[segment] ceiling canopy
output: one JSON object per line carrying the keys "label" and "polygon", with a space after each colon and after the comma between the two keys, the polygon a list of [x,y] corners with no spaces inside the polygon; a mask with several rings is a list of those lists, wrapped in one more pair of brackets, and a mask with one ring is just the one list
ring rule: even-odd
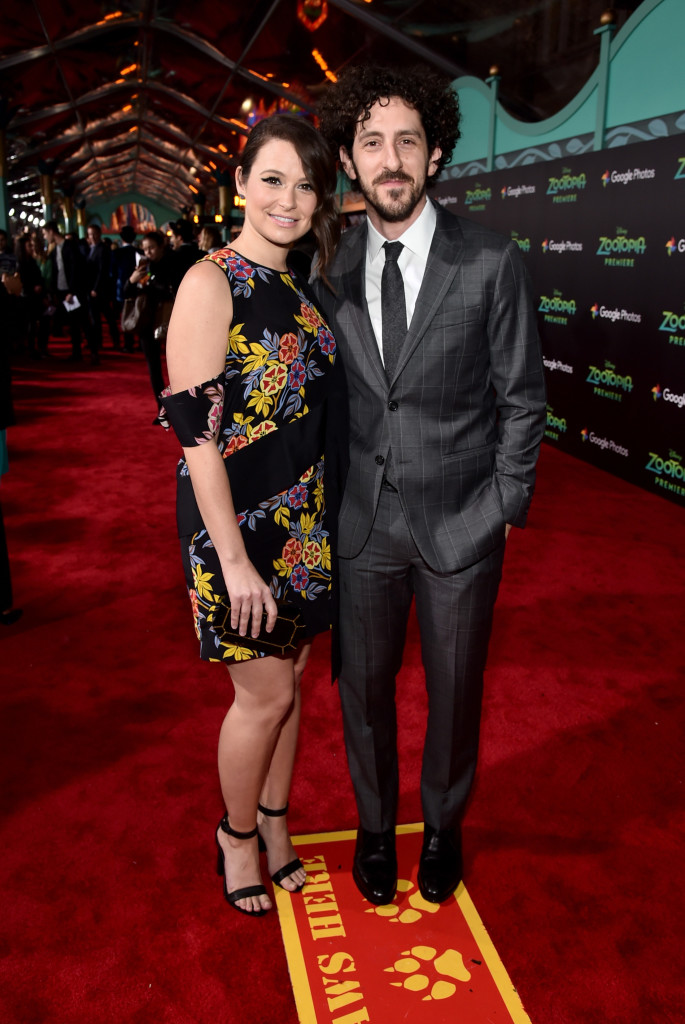
{"label": "ceiling canopy", "polygon": [[573,97],[597,64],[598,43],[593,33],[604,10],[612,8],[619,27],[639,0],[255,0],[249,3],[202,0],[3,0],[0,18],[0,127],[6,130],[7,182],[10,205],[40,213],[40,173],[53,175],[56,189],[90,205],[119,194],[140,193],[179,211],[191,205],[197,191],[206,194],[210,207],[216,205],[217,188],[238,162],[242,141],[255,117],[280,109],[293,109],[312,116],[319,94],[346,65],[359,62],[432,63],[454,79],[468,73],[485,79],[496,64],[502,77],[500,98],[510,112],[526,120],[538,120],[555,112]]}

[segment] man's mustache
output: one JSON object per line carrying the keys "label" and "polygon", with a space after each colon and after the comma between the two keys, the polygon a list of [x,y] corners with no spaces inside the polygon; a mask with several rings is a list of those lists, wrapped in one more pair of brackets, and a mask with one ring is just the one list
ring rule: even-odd
{"label": "man's mustache", "polygon": [[388,171],[380,174],[372,183],[375,186],[387,182],[393,182],[402,181],[410,183],[413,183],[413,179],[406,172],[400,171],[392,172]]}

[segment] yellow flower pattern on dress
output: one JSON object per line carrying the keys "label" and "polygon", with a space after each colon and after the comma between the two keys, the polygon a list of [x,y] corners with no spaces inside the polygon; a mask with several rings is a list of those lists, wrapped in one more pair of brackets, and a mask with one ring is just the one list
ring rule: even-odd
{"label": "yellow flower pattern on dress", "polygon": [[209,581],[214,578],[214,574],[209,572],[202,572],[201,566],[198,564],[193,567],[193,576],[195,584],[195,598],[212,599],[212,588]]}
{"label": "yellow flower pattern on dress", "polygon": [[[294,272],[279,273],[250,262],[228,247],[206,257],[225,271],[232,292],[234,318],[227,335],[225,370],[216,380],[188,391],[194,400],[193,429],[196,439],[216,443],[231,476],[230,459],[239,455],[243,467],[251,446],[255,444],[254,475],[260,477],[259,451],[278,451],[267,438],[297,420],[306,425],[311,409],[321,410],[329,388],[327,377],[336,360],[336,345],[331,331]],[[326,520],[323,452],[284,490],[269,492],[269,477],[264,477],[265,498],[252,508],[234,508],[250,559],[270,587],[275,598],[299,606],[310,636],[330,627],[328,600],[331,587],[332,558]],[[240,662],[258,656],[251,649],[219,636],[208,617],[212,604],[228,601],[221,568],[206,528],[188,537],[187,581],[203,658]],[[202,423],[201,411],[214,395],[213,418],[221,422]],[[301,434],[312,448],[322,440],[317,433]],[[182,459],[179,473],[188,475],[187,467]]]}

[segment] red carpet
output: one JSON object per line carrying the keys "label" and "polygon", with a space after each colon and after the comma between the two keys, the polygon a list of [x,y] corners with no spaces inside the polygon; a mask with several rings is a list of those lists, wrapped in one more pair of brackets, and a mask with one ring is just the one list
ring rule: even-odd
{"label": "red carpet", "polygon": [[[230,694],[224,668],[199,663],[178,555],[173,511],[175,440],[150,424],[155,410],[141,357],[106,353],[99,368],[53,360],[16,368],[17,425],[8,432],[11,468],[0,489],[21,622],[2,632],[2,921],[0,925],[0,1020],[5,1024],[244,1024],[295,1024],[297,1017],[276,915],[250,922],[224,904],[214,866],[213,830],[222,811],[215,769],[217,732]],[[671,504],[545,446],[529,528],[511,535],[491,649],[479,774],[465,829],[466,886],[534,1024],[681,1024],[685,1018],[683,934],[683,605],[685,573],[683,511]],[[357,821],[343,753],[336,692],[328,683],[326,641],[318,643],[306,679],[303,731],[289,818],[294,832],[308,833],[353,828]],[[411,636],[400,688],[403,709],[401,823],[420,820],[418,773],[423,695],[415,635]]]}

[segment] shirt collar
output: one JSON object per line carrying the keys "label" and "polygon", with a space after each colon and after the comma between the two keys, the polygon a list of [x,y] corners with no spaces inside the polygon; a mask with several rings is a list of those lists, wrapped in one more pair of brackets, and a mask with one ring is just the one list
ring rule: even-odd
{"label": "shirt collar", "polygon": [[[426,198],[424,209],[414,223],[400,236],[395,240],[400,242],[414,254],[427,261],[435,229],[437,217],[434,205]],[[373,262],[378,256],[386,240],[368,219],[367,246],[367,255],[369,262]]]}

